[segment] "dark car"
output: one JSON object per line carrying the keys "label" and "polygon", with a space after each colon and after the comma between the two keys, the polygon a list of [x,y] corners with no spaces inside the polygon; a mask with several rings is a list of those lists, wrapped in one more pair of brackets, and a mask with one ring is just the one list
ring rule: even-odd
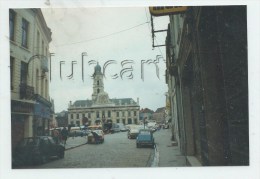
{"label": "dark car", "polygon": [[48,136],[38,136],[36,137],[24,138],[18,145],[15,149],[13,153],[13,158],[12,162],[13,166],[18,166],[36,164],[41,164],[46,162],[51,157],[55,156],[59,158],[64,158],[65,148],[63,145],[55,143],[52,137]]}
{"label": "dark car", "polygon": [[145,146],[149,147],[154,148],[155,143],[154,142],[154,138],[152,132],[149,130],[141,129],[143,130],[140,130],[138,135],[136,139],[136,147],[138,148],[144,146]]}
{"label": "dark car", "polygon": [[113,126],[110,130],[111,133],[115,133],[120,132],[120,129],[118,125],[114,125],[116,126]]}

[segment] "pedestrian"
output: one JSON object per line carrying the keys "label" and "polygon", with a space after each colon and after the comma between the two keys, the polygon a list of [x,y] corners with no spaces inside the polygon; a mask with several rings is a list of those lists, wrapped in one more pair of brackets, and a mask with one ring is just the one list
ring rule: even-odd
{"label": "pedestrian", "polygon": [[94,138],[96,144],[100,143],[98,134],[95,132],[93,131],[91,132]]}
{"label": "pedestrian", "polygon": [[60,143],[59,142],[59,131],[55,129],[53,131],[53,138],[56,144]]}
{"label": "pedestrian", "polygon": [[66,142],[68,135],[68,131],[65,126],[61,131],[61,135],[63,143],[66,144]]}

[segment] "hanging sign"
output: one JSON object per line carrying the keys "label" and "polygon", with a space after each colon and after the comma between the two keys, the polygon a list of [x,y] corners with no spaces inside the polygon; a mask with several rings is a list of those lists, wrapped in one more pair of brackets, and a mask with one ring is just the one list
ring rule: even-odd
{"label": "hanging sign", "polygon": [[162,16],[176,14],[184,13],[187,9],[189,7],[185,6],[155,6],[153,7],[149,7],[149,8],[151,15],[156,16]]}

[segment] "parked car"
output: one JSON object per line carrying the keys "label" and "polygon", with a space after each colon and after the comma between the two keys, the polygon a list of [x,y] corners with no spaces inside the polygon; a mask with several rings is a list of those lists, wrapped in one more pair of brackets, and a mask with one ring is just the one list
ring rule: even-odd
{"label": "parked car", "polygon": [[153,148],[154,148],[155,142],[154,144],[154,140],[153,133],[148,129],[141,129],[139,132],[139,133],[136,139],[136,147],[139,148],[143,146],[147,146]]}
{"label": "parked car", "polygon": [[115,124],[113,124],[111,129],[110,130],[111,133],[115,133],[120,132],[120,128],[119,125]]}
{"label": "parked car", "polygon": [[71,127],[69,133],[69,137],[76,137],[81,136],[81,137],[87,134],[85,132],[81,127]]}
{"label": "parked car", "polygon": [[51,136],[38,136],[37,137],[33,137],[25,138],[21,141],[15,149],[13,153],[13,158],[12,162],[13,166],[17,166],[35,164],[41,164],[46,162],[52,157],[64,158],[65,151],[65,147],[61,144],[56,144]]}
{"label": "parked car", "polygon": [[169,129],[169,124],[164,124],[163,127],[163,129]]}
{"label": "parked car", "polygon": [[128,131],[128,130],[123,123],[117,123],[117,125],[118,125],[121,132],[125,132]]}
{"label": "parked car", "polygon": [[104,141],[104,132],[101,130],[93,130],[88,136],[88,143],[90,144],[94,144],[103,143]]}
{"label": "parked car", "polygon": [[133,126],[130,126],[129,130],[127,134],[127,135],[129,139],[136,139],[136,138],[139,133],[139,130],[144,126],[135,125],[131,125]]}

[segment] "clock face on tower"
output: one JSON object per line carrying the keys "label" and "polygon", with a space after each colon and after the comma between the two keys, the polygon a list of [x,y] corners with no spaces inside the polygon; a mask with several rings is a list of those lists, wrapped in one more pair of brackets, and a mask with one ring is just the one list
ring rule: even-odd
{"label": "clock face on tower", "polygon": [[107,93],[105,92],[100,92],[97,97],[97,103],[101,104],[105,104],[109,103],[109,98]]}
{"label": "clock face on tower", "polygon": [[106,103],[107,101],[107,99],[105,95],[101,95],[103,96],[100,96],[100,102],[102,103]]}

